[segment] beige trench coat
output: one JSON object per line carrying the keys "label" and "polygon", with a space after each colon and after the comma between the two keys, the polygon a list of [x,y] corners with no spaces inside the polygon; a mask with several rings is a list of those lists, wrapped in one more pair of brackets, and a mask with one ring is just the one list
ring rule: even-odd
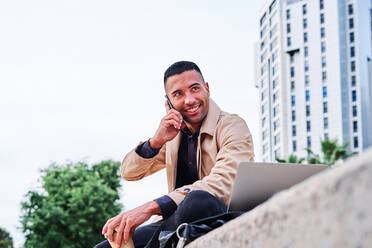
{"label": "beige trench coat", "polygon": [[229,201],[238,163],[244,161],[253,161],[254,157],[252,137],[248,128],[244,120],[235,114],[230,114],[222,111],[212,99],[209,99],[209,111],[201,126],[198,140],[197,155],[197,165],[200,180],[196,181],[192,185],[188,185],[175,189],[178,152],[181,139],[181,132],[172,140],[166,143],[155,157],[148,159],[142,158],[135,152],[136,148],[127,154],[123,160],[121,167],[121,174],[123,178],[129,181],[139,180],[160,170],[166,167],[168,186],[168,196],[178,205],[184,198],[187,194],[193,190],[205,190],[221,200],[227,205]]}

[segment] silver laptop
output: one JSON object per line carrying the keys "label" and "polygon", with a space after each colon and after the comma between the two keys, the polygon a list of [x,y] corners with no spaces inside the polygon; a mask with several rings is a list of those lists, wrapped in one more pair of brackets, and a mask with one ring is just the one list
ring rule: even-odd
{"label": "silver laptop", "polygon": [[325,169],[329,166],[321,165],[295,164],[273,163],[241,162],[238,167],[236,177],[233,185],[231,198],[229,204],[228,211],[248,211],[265,201],[278,192],[288,188]]}

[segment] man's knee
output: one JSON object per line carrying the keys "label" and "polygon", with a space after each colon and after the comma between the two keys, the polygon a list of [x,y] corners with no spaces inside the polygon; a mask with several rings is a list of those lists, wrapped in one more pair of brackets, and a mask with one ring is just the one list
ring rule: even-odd
{"label": "man's knee", "polygon": [[197,190],[189,193],[181,203],[177,210],[177,222],[191,222],[201,218],[212,216],[218,214],[225,212],[227,207],[223,202],[212,195],[205,191]]}

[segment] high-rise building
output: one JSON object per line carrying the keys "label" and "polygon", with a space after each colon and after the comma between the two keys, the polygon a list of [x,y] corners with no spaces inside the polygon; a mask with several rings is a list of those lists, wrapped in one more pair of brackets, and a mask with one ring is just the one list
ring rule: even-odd
{"label": "high-rise building", "polygon": [[266,161],[274,161],[276,157],[286,158],[290,153],[303,157],[307,156],[306,148],[310,148],[319,155],[321,140],[327,137],[331,139],[337,138],[340,143],[350,142],[349,148],[354,152],[359,152],[372,145],[372,64],[371,59],[372,51],[372,0],[268,0],[260,12],[259,28],[260,36],[259,42],[256,46],[256,86],[259,92],[260,105],[260,124],[262,159]]}

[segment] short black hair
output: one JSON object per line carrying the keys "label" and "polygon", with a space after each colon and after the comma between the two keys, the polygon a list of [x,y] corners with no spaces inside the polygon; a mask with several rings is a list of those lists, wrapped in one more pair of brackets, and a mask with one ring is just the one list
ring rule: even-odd
{"label": "short black hair", "polygon": [[185,71],[193,70],[197,71],[200,75],[204,83],[204,79],[200,69],[199,68],[194,62],[186,61],[178,61],[173,64],[165,71],[164,76],[164,88],[166,85],[166,80],[170,77],[174,75],[183,73]]}

